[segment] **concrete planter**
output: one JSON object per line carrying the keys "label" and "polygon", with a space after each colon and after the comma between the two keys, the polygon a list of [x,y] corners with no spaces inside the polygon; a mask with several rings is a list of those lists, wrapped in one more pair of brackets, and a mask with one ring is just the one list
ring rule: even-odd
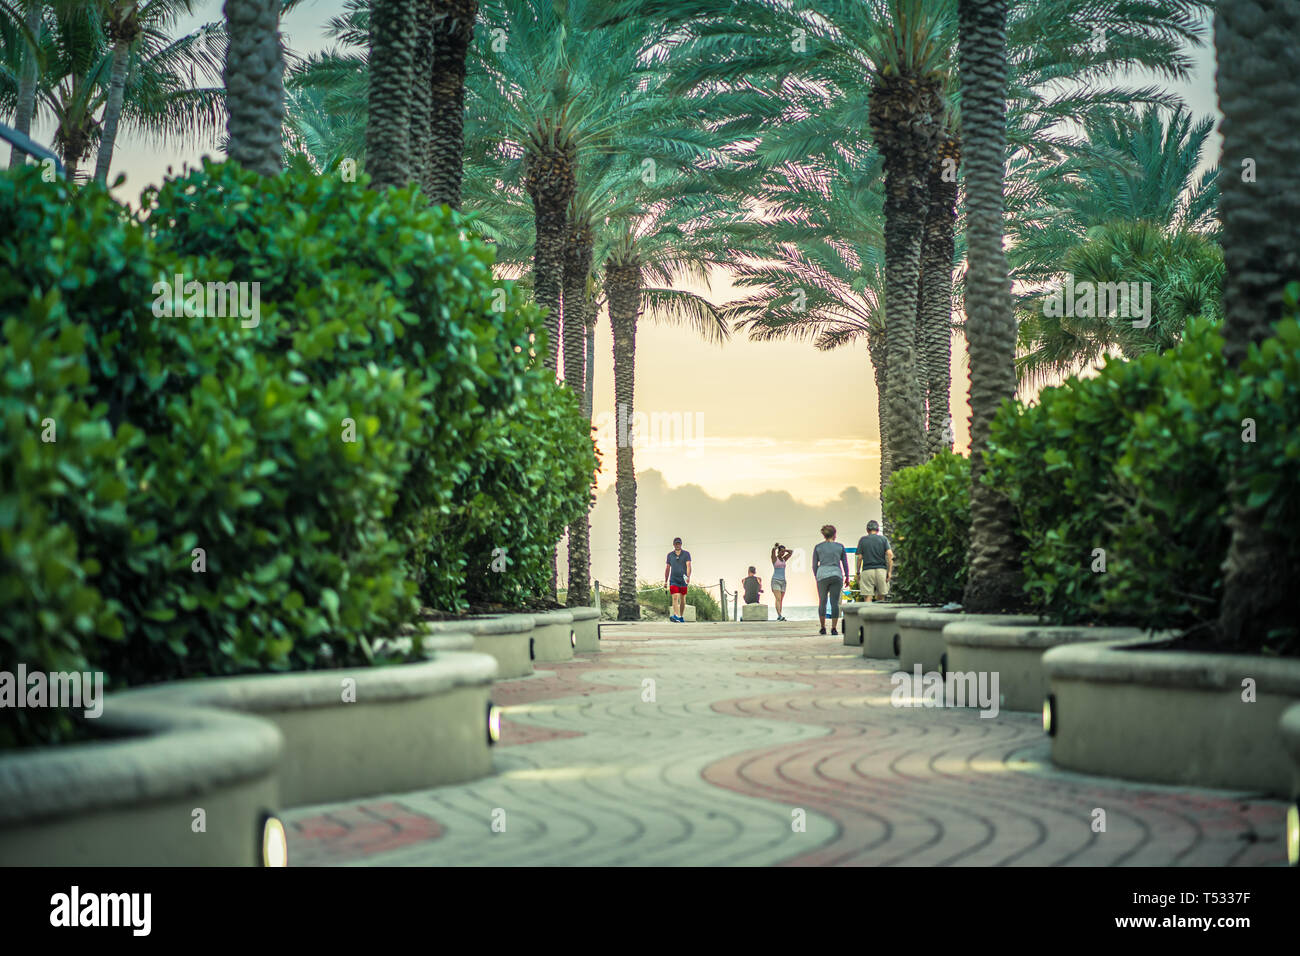
{"label": "concrete planter", "polygon": [[898,653],[897,636],[898,632],[896,619],[900,611],[919,607],[918,605],[905,603],[896,604],[872,601],[859,606],[856,610],[856,618],[846,617],[844,636],[844,645],[861,646],[864,657],[885,659],[897,657]]}
{"label": "concrete planter", "polygon": [[573,614],[569,609],[532,614],[533,623],[534,659],[540,662],[554,662],[571,660],[574,655],[576,640]]}
{"label": "concrete planter", "polygon": [[1031,615],[990,615],[943,611],[935,609],[911,609],[900,612],[897,619],[899,669],[911,673],[919,663],[923,673],[946,673],[943,629],[950,624],[961,622],[1001,623],[1010,624],[1034,624],[1038,618]]}
{"label": "concrete planter", "polygon": [[[1300,660],[1168,650],[1150,641],[1089,643],[1055,648],[1043,654],[1042,665],[1050,684],[1052,755],[1055,764],[1073,770],[1149,782],[1216,787],[1289,796],[1295,784],[1294,771],[1279,725],[1284,711],[1300,702]],[[1254,702],[1244,701],[1246,680],[1253,682]]]}
{"label": "concrete planter", "polygon": [[513,679],[533,674],[534,628],[532,616],[527,614],[512,614],[494,617],[472,618],[451,621],[427,622],[423,625],[428,633],[435,635],[462,633],[470,635],[475,651],[492,656],[498,663],[498,679]]}
{"label": "concrete planter", "polygon": [[284,736],[285,746],[280,768],[281,799],[289,807],[355,799],[380,794],[417,790],[476,779],[492,772],[488,726],[489,691],[497,670],[495,659],[479,653],[446,651],[433,660],[394,666],[203,679],[168,683],[131,690],[109,698],[190,707],[218,708],[256,715],[274,723]]}
{"label": "concrete planter", "polygon": [[1300,800],[1300,703],[1286,709],[1279,723],[1279,727],[1284,747],[1287,751],[1291,759],[1293,771],[1291,796]]}
{"label": "concrete planter", "polygon": [[569,608],[573,618],[573,627],[576,643],[575,651],[583,653],[592,653],[600,650],[599,635],[600,612],[596,608],[580,607]]}
{"label": "concrete planter", "polygon": [[1001,710],[1040,712],[1048,691],[1048,683],[1042,668],[1042,653],[1051,648],[1075,643],[1108,640],[1137,640],[1143,638],[1143,630],[1136,628],[1112,627],[1012,625],[968,621],[947,624],[942,633],[947,656],[946,667],[950,672],[998,674]]}
{"label": "concrete planter", "polygon": [[[236,714],[129,703],[111,695],[95,725],[111,737],[102,741],[12,752],[0,758],[0,866],[260,866],[265,815],[280,810],[278,772],[285,740],[272,723]],[[194,832],[200,818],[206,828]]]}

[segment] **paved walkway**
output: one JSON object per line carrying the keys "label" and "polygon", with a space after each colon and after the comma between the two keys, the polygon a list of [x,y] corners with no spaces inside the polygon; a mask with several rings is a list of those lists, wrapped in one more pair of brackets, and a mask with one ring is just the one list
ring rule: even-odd
{"label": "paved walkway", "polygon": [[[804,623],[605,625],[602,652],[559,664],[541,664],[533,677],[496,684],[492,697],[506,712],[494,776],[468,784],[289,812],[292,865],[1260,865],[1286,862],[1281,836],[1286,804],[1227,792],[1131,784],[1054,770],[1037,715],[1005,712],[990,720],[971,710],[891,706],[893,661],[871,660]],[[1106,833],[1091,829],[1096,808],[1106,810]]]}

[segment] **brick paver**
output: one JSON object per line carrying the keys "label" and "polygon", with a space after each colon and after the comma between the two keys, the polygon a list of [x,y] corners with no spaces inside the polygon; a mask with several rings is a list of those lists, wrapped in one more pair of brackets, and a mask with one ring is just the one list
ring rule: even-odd
{"label": "brick paver", "polygon": [[[495,685],[492,698],[506,709],[494,776],[468,784],[385,798],[362,805],[307,808],[287,814],[293,863],[401,865],[1246,865],[1284,862],[1281,833],[1286,804],[1227,792],[1139,785],[1055,770],[1036,715],[1004,713],[993,719],[955,708],[897,708],[890,705],[892,661],[868,661],[806,622],[605,625],[602,652],[570,662],[539,664],[536,676]],[[1106,810],[1106,832],[1092,831],[1094,809]]]}

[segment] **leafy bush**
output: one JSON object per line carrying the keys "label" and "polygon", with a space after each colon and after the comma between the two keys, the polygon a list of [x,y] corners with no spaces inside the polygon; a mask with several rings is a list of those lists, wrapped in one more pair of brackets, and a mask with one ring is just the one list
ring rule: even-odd
{"label": "leafy bush", "polygon": [[969,458],[944,450],[924,464],[895,471],[882,499],[882,507],[892,522],[893,536],[890,542],[895,558],[895,568],[891,588],[893,599],[924,604],[942,604],[961,600],[967,577],[967,559],[970,531],[970,463]]}
{"label": "leafy bush", "polygon": [[1055,620],[1068,623],[1087,619],[1166,628],[1213,616],[1217,607],[1221,562],[1228,540],[1225,481],[1232,445],[1213,437],[1212,423],[1222,421],[1225,375],[1220,338],[1210,322],[1195,321],[1177,348],[1127,361],[1109,361],[1094,378],[1074,378],[1059,387],[1044,389],[1033,406],[1007,403],[996,418],[991,431],[985,480],[1007,493],[1017,512],[1026,545],[1025,562],[1026,588],[1037,606]]}
{"label": "leafy bush", "polygon": [[[709,591],[695,584],[689,584],[685,604],[696,607],[698,621],[721,621],[721,611],[718,602]],[[643,607],[649,607],[666,618],[670,612],[671,604],[669,592],[661,585],[643,583],[638,586],[638,603]],[[617,595],[612,603],[617,607]]]}
{"label": "leafy bush", "polygon": [[[22,663],[32,672],[89,672],[96,641],[121,639],[124,626],[111,601],[105,600],[93,583],[101,571],[100,562],[80,551],[76,527],[102,528],[125,525],[126,463],[128,453],[137,451],[143,436],[126,426],[114,434],[97,410],[74,397],[89,377],[84,360],[85,329],[65,324],[57,338],[38,337],[25,325],[25,316],[5,319],[0,350],[5,386],[0,392],[0,414],[4,427],[0,437],[0,627],[0,669],[14,673]],[[26,744],[49,744],[72,738],[75,727],[70,713],[54,708],[16,708],[0,727],[0,749]]]}

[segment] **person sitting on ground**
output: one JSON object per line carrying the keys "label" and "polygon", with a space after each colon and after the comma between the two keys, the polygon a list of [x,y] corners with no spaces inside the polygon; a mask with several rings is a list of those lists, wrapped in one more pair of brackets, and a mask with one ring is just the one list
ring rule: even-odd
{"label": "person sitting on ground", "polygon": [[776,614],[776,620],[781,621],[787,620],[782,616],[782,609],[786,586],[786,563],[793,553],[791,549],[786,548],[777,541],[771,551],[771,562],[773,566],[771,581],[771,588],[774,595]]}
{"label": "person sitting on ground", "polygon": [[830,601],[831,635],[837,635],[841,594],[844,582],[848,577],[848,567],[847,554],[843,545],[835,541],[836,527],[828,524],[821,528],[824,540],[813,548],[813,568],[817,585],[819,619],[821,623],[820,634],[826,635],[827,602]]}
{"label": "person sitting on ground", "polygon": [[744,592],[744,600],[746,604],[755,604],[759,603],[762,590],[761,579],[756,576],[756,569],[753,565],[748,568],[748,576],[742,579],[742,584]]}
{"label": "person sitting on ground", "polygon": [[867,534],[859,539],[856,555],[856,567],[859,578],[859,596],[861,600],[869,603],[876,597],[883,599],[887,597],[892,576],[893,554],[889,540],[879,530],[879,523],[872,519],[866,526]]}

